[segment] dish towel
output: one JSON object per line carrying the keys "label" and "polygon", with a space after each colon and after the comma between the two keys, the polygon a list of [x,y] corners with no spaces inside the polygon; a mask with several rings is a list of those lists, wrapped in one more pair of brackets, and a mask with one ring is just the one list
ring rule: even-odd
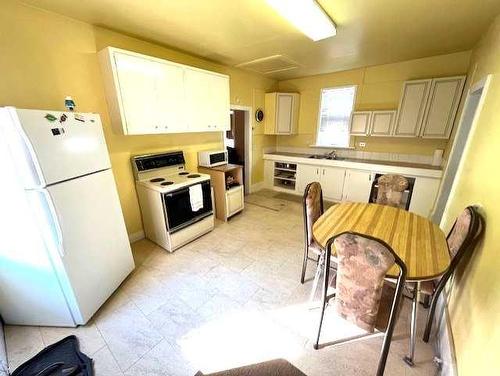
{"label": "dish towel", "polygon": [[189,187],[190,202],[192,211],[196,212],[197,211],[203,208],[203,195],[202,188],[201,184],[197,184]]}

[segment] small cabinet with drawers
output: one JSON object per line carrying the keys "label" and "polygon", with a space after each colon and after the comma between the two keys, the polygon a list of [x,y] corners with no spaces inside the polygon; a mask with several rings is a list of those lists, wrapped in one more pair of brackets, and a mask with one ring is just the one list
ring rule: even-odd
{"label": "small cabinet with drawers", "polygon": [[208,174],[211,176],[211,183],[214,193],[216,218],[226,222],[231,217],[244,209],[244,203],[243,166],[232,164],[226,164],[221,166],[211,167],[206,167],[198,166],[198,172]]}

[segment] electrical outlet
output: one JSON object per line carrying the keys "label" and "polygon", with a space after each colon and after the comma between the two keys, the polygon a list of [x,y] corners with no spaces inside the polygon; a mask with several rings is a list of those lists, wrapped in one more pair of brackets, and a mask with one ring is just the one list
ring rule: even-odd
{"label": "electrical outlet", "polygon": [[366,147],[366,142],[360,142],[358,143],[359,147],[363,148]]}

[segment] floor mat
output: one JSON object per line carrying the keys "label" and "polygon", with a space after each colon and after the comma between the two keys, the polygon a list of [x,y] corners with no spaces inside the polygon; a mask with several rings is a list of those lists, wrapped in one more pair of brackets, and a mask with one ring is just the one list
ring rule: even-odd
{"label": "floor mat", "polygon": [[284,200],[279,200],[275,198],[267,197],[258,193],[254,193],[247,196],[245,196],[245,203],[258,206],[264,208],[275,211],[279,212],[280,211],[287,206],[287,202]]}

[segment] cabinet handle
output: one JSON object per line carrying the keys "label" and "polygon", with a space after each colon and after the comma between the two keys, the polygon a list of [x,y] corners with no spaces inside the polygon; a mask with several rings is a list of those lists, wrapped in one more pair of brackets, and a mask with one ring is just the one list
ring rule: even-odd
{"label": "cabinet handle", "polygon": [[323,169],[322,174],[325,175],[325,169]]}
{"label": "cabinet handle", "polygon": [[317,168],[316,173],[318,176],[319,174],[319,168]]}

